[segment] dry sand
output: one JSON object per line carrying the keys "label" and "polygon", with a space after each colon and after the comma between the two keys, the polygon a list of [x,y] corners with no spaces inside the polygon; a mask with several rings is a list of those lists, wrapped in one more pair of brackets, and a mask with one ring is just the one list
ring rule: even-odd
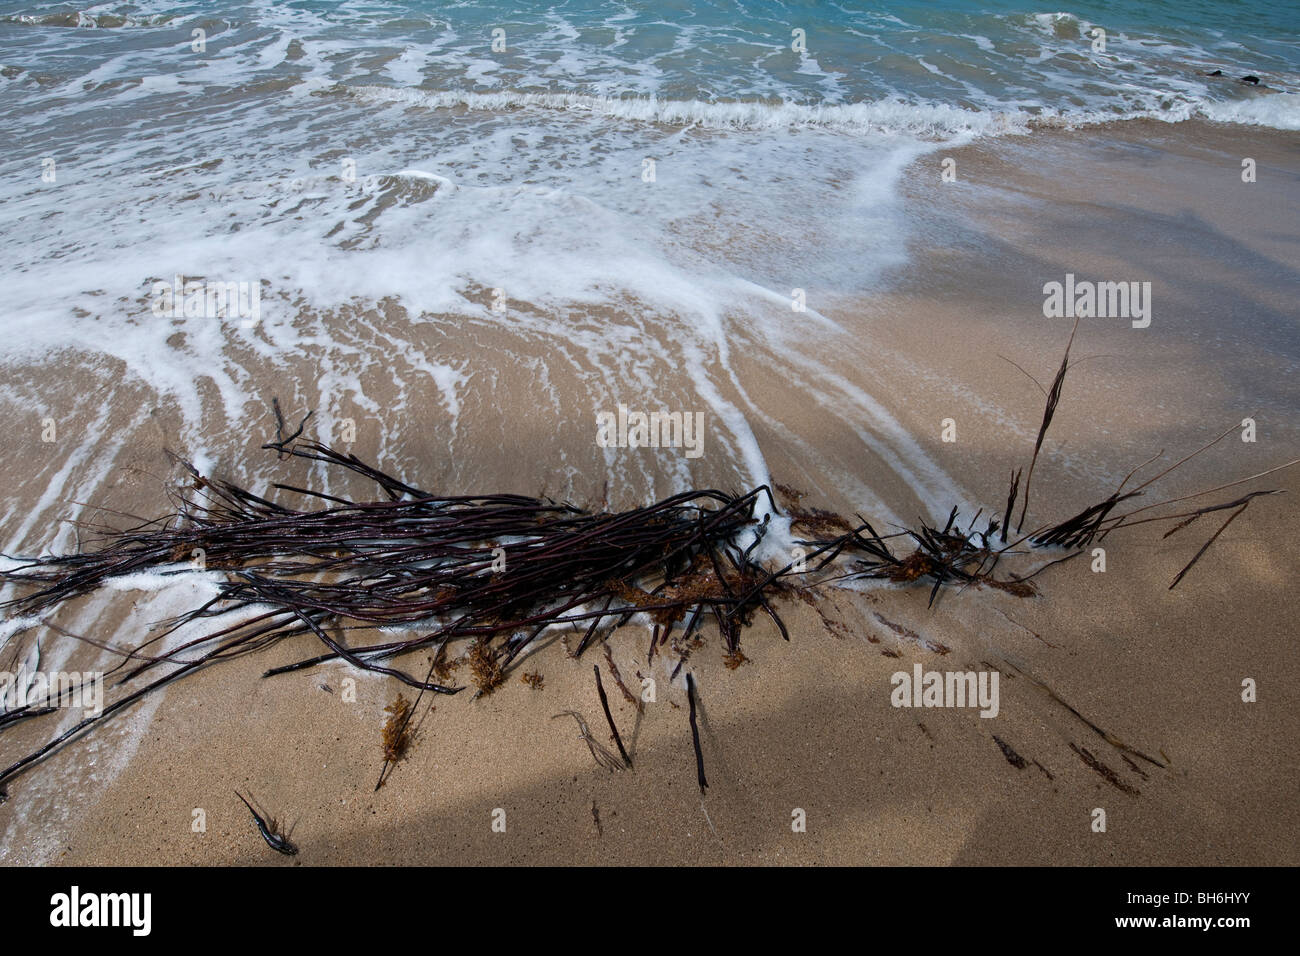
{"label": "dry sand", "polygon": [[[313,641],[303,637],[199,673],[13,782],[0,814],[0,861],[82,864],[722,863],[857,864],[1297,864],[1297,667],[1293,651],[1300,475],[1292,470],[1263,483],[1290,493],[1253,504],[1175,591],[1168,584],[1218,523],[1201,522],[1165,541],[1154,524],[1108,540],[1105,575],[1080,559],[1045,573],[1037,599],[974,591],[947,594],[929,610],[924,589],[825,590],[819,613],[800,603],[786,609],[790,644],[762,620],[743,639],[749,663],[728,671],[715,636],[689,659],[700,688],[707,797],[697,789],[684,690],[656,670],[658,697],[640,716],[613,691],[610,702],[636,761],[632,773],[599,770],[563,710],[576,709],[603,735],[590,654],[575,662],[554,642],[533,652],[492,696],[439,698],[420,724],[415,749],[377,794],[381,731],[396,682],[358,675],[355,702],[345,702],[342,666],[260,680],[263,669],[307,655]],[[1156,314],[1145,331],[1118,320],[1085,321],[1073,354],[1091,357],[1072,372],[1035,477],[1033,514],[1046,521],[1104,496],[1129,469],[1163,448],[1173,460],[1250,414],[1258,419],[1259,441],[1246,445],[1234,434],[1168,482],[1168,493],[1187,493],[1297,457],[1296,197],[1300,194],[1300,151],[1295,137],[1238,127],[1135,125],[1049,134],[956,150],[958,183],[938,185],[938,156],[914,167],[911,199],[924,242],[889,293],[839,302],[826,310],[855,331],[856,351],[827,349],[827,371],[866,386],[971,496],[952,503],[1001,510],[1009,470],[1028,461],[1043,395],[1001,356],[1050,382],[1070,325],[1041,316],[1042,284],[1065,275],[1152,280]],[[862,509],[823,477],[854,473],[903,516],[920,507],[908,487],[808,400],[802,385],[737,356],[736,373],[765,415],[750,420],[775,479],[808,492],[807,505]],[[600,491],[522,464],[590,453],[582,424],[547,426],[543,414],[510,418],[468,402],[452,462],[437,428],[387,466],[430,488],[535,492],[550,479],[552,493],[599,501]],[[152,514],[177,421],[140,390],[115,384],[98,398],[108,420],[66,426],[124,428],[145,415],[96,503]],[[1001,714],[984,720],[973,710],[892,708],[890,674],[923,668],[1000,672]],[[67,460],[22,429],[5,464],[11,533]],[[282,859],[261,843],[233,789],[248,791],[290,824],[301,855]],[[625,678],[645,668],[646,630],[626,627],[610,640]],[[60,389],[86,388],[49,368],[30,370],[31,393],[55,404]],[[263,420],[226,436],[231,461],[252,453],[266,432]],[[31,723],[4,732],[3,755],[13,757],[44,737]],[[529,397],[528,369],[502,362],[500,387]],[[58,503],[44,503],[27,538],[35,547],[47,540]],[[129,611],[120,595],[93,630],[108,636]],[[701,484],[731,477],[716,457],[697,466]],[[1240,156],[1258,159],[1259,183],[1240,182]],[[476,343],[501,355],[524,355],[527,343]],[[91,626],[73,607],[56,618],[70,629]],[[383,449],[363,434],[354,452],[373,459]],[[1241,702],[1242,679],[1258,681],[1259,702]],[[519,680],[523,671],[541,672],[546,686],[535,692]],[[942,419],[956,420],[958,442],[940,441]],[[123,768],[112,767],[118,746],[139,745]],[[79,649],[68,664],[91,667],[99,652]],[[1107,832],[1091,831],[1093,809],[1106,810]],[[794,810],[806,812],[807,832],[792,831]],[[206,811],[206,833],[191,828],[197,808]],[[505,833],[493,831],[495,810],[505,810]],[[1115,742],[1168,764],[1154,767]]]}

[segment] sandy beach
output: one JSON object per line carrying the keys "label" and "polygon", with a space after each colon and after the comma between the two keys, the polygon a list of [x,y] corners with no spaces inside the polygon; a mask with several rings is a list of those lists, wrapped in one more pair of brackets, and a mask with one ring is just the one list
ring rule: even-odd
{"label": "sandy beach", "polygon": [[[1300,561],[1299,472],[1289,469],[1240,487],[1287,492],[1253,502],[1173,591],[1169,584],[1220,523],[1212,515],[1163,540],[1164,524],[1129,528],[1106,540],[1104,574],[1080,558],[1045,572],[1032,599],[984,589],[949,590],[929,609],[927,586],[820,587],[815,604],[784,604],[789,643],[764,619],[743,635],[744,665],[727,668],[715,628],[689,660],[699,691],[707,795],[697,788],[685,689],[660,660],[647,665],[648,628],[625,626],[607,641],[620,672],[656,676],[657,698],[639,713],[615,692],[610,701],[635,767],[615,774],[598,767],[563,711],[578,710],[604,735],[591,669],[601,649],[572,660],[556,638],[532,649],[491,696],[424,698],[413,749],[378,793],[382,729],[398,683],[336,664],[262,680],[264,670],[312,654],[313,637],[297,637],[192,674],[12,781],[0,814],[0,861],[9,864],[951,864],[1296,865],[1300,860],[1294,747],[1300,719],[1291,580]],[[1234,432],[1162,483],[1161,496],[1190,495],[1296,458],[1300,335],[1295,304],[1300,146],[1294,134],[1226,124],[1134,122],[987,140],[917,158],[901,173],[910,257],[872,293],[811,289],[810,302],[839,328],[815,335],[782,304],[726,326],[730,373],[715,378],[722,402],[742,411],[773,480],[804,493],[803,504],[888,524],[956,506],[966,515],[1003,508],[1010,471],[1027,464],[1043,412],[1043,391],[1059,364],[1072,322],[1043,316],[1043,285],[1066,275],[1151,282],[1150,327],[1111,317],[1081,320],[1061,401],[1035,472],[1030,516],[1044,523],[1105,497],[1130,470],[1162,450],[1169,464],[1248,417],[1257,423],[1253,443]],[[184,412],[105,360],[10,369],[8,452],[0,465],[9,546],[17,551],[76,545],[65,518],[116,525],[165,512],[171,449],[254,488],[322,480],[319,471],[259,449],[274,432],[271,395],[294,417],[315,407],[321,440],[333,440],[350,407],[357,426],[348,451],[439,493],[543,493],[593,507],[632,508],[689,483],[738,490],[748,482],[744,448],[714,426],[705,455],[626,450],[624,480],[611,486],[590,416],[618,401],[688,408],[696,371],[668,317],[622,316],[647,347],[616,396],[580,348],[568,354],[529,322],[513,326],[420,320],[398,307],[361,323],[343,313],[301,320],[351,342],[368,407],[339,392],[336,363],[305,335],[297,352],[249,353],[247,388],[267,401],[260,415],[226,417],[218,390],[197,388],[209,429],[199,450],[181,429]],[[146,625],[185,607],[122,589],[77,600],[51,616],[61,628],[117,644],[138,643]],[[891,706],[892,675],[915,668],[998,673],[1000,712]],[[103,670],[113,654],[36,629],[13,638],[24,655],[33,639],[66,670]],[[280,858],[260,841],[234,791],[250,793],[286,824],[301,853]],[[32,721],[5,729],[0,746],[12,760],[47,739],[54,723]],[[463,371],[454,395],[414,372],[422,355]],[[571,338],[612,318],[577,311],[544,318]],[[828,396],[859,396],[856,412],[827,413]],[[42,441],[40,420],[55,408],[60,440]],[[1257,182],[1241,181],[1242,157],[1257,161]],[[943,158],[955,159],[956,182],[940,181]],[[1242,702],[1244,679],[1257,681],[1258,701]],[[110,461],[94,434],[117,436]],[[359,481],[330,490],[368,495]]]}

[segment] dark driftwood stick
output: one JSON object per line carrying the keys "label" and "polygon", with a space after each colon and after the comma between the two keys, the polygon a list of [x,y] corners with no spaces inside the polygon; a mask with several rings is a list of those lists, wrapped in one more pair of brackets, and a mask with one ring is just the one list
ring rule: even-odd
{"label": "dark driftwood stick", "polygon": [[607,697],[602,684],[598,665],[593,665],[597,688],[603,709],[619,752],[627,766],[632,768],[632,762],[625,749],[609,708]]}
{"label": "dark driftwood stick", "polygon": [[705,774],[696,716],[696,702],[693,675],[688,672],[686,678],[689,706],[689,720],[691,728],[696,761],[698,782],[702,795],[706,792],[708,785]]}

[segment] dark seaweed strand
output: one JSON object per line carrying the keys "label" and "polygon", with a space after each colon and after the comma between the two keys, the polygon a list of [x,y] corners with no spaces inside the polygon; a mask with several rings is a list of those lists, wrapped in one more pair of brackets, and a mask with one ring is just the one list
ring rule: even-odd
{"label": "dark seaweed strand", "polygon": [[689,707],[689,718],[696,761],[697,775],[697,780],[702,796],[706,793],[708,783],[706,778],[697,722],[695,686],[692,672],[687,672],[686,679]]}
{"label": "dark seaweed strand", "polygon": [[[1053,381],[1045,403],[1044,413],[1037,435],[1034,449],[1025,481],[1022,510],[1017,527],[1017,534],[1021,530],[1026,516],[1030,494],[1030,487],[1036,463],[1046,434],[1051,424],[1061,396],[1064,378],[1069,369],[1069,355],[1080,321],[1076,318],[1059,367]],[[1010,522],[1010,514],[1006,519]]]}
{"label": "dark seaweed strand", "polygon": [[1013,517],[1015,502],[1017,498],[1021,475],[1021,469],[1012,473],[1003,524],[1001,530],[1001,540],[1004,545],[1007,541],[1008,533]]}
{"label": "dark seaweed strand", "polygon": [[1187,565],[1183,568],[1173,580],[1168,589],[1172,591],[1206,552],[1222,533],[1249,505],[1249,499],[1231,514],[1206,542]]}
{"label": "dark seaweed strand", "polygon": [[596,685],[603,710],[619,752],[627,767],[632,768],[632,761],[625,748],[620,735],[611,714],[606,693],[603,687],[599,669],[599,665],[592,665],[595,676]]}

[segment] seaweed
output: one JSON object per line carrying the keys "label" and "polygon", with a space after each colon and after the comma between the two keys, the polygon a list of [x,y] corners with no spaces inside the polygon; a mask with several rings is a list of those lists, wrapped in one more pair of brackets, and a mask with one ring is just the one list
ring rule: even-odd
{"label": "seaweed", "polygon": [[624,682],[617,666],[614,661],[611,647],[607,642],[604,646],[604,652],[607,666],[616,685],[627,702],[636,708],[639,712],[643,711],[643,705],[639,697],[633,695]]}
{"label": "seaweed", "polygon": [[996,735],[992,735],[992,738],[997,745],[1008,762],[1014,767],[1018,769],[1024,769],[1028,764],[1026,760],[1008,744]]}
{"label": "seaweed", "polygon": [[[1069,370],[1075,323],[1052,384],[1028,467],[1012,471],[1003,515],[965,521],[954,506],[943,524],[926,521],[883,535],[861,514],[854,521],[801,504],[802,493],[778,485],[793,524],[814,535],[802,560],[771,569],[753,558],[778,506],[766,484],[741,493],[709,489],[683,491],[644,507],[617,512],[590,510],[542,496],[433,494],[344,452],[301,437],[309,412],[290,433],[275,398],[276,438],[262,447],[278,457],[346,471],[378,486],[375,500],[354,500],[278,482],[273,490],[307,500],[296,507],[208,475],[173,454],[188,482],[175,495],[173,514],[118,530],[104,529],[100,546],[23,559],[0,573],[20,594],[0,606],[10,614],[38,616],[50,628],[118,655],[112,700],[0,771],[0,787],[53,752],[157,690],[203,668],[304,635],[320,642],[315,654],[264,671],[267,679],[341,660],[353,669],[382,674],[418,691],[413,706],[394,724],[396,749],[425,692],[452,696],[465,688],[450,683],[462,661],[448,658],[449,642],[464,641],[476,699],[501,688],[526,649],[551,627],[583,634],[576,648],[563,636],[566,653],[579,658],[592,643],[603,643],[609,672],[627,701],[642,706],[621,679],[608,643],[611,634],[639,614],[653,626],[647,658],[672,650],[676,678],[713,621],[729,670],[746,661],[740,639],[761,613],[789,640],[777,601],[796,597],[813,604],[830,630],[844,633],[813,600],[812,590],[848,578],[927,588],[930,606],[945,592],[985,587],[1019,599],[1039,594],[1034,578],[1119,530],[1159,521],[1173,525],[1167,538],[1215,511],[1231,512],[1169,586],[1178,586],[1224,531],[1258,497],[1281,493],[1273,488],[1175,513],[1145,514],[1273,474],[1300,463],[1299,459],[1203,491],[1131,507],[1152,485],[1219,442],[1231,429],[1130,490],[1127,484],[1151,459],[1136,468],[1105,498],[1007,542],[1013,508],[1021,500],[1020,527],[1028,511],[1032,477]],[[165,623],[139,647],[123,648],[61,630],[45,615],[68,600],[97,590],[112,578],[144,570],[180,575],[189,569],[170,567],[202,548],[208,569],[223,573],[217,596]],[[162,654],[149,650],[184,625],[208,622],[207,631]],[[0,716],[0,730],[54,713],[54,707],[28,707]],[[399,665],[408,654],[437,646],[423,679]],[[999,565],[1011,559],[1048,558],[1027,573],[999,573]],[[890,629],[939,653],[949,650],[877,615]],[[378,789],[395,760],[387,739]],[[694,720],[700,787],[706,787]],[[687,673],[688,696],[694,709],[694,678]],[[355,641],[354,631],[381,635]]]}
{"label": "seaweed", "polygon": [[697,772],[697,781],[702,796],[707,792],[708,784],[706,777],[697,721],[695,684],[693,674],[688,672],[686,676],[686,682],[689,705],[689,723],[691,731]]}
{"label": "seaweed", "polygon": [[384,711],[390,715],[382,731],[382,748],[385,762],[395,763],[407,757],[412,743],[413,735],[410,726],[410,718],[412,711],[412,704],[399,692],[398,696]]}
{"label": "seaweed", "polygon": [[1071,742],[1071,748],[1087,766],[1118,790],[1130,796],[1138,796],[1141,792],[1136,788],[1124,782],[1114,771],[1099,760],[1096,756],[1086,749]]}
{"label": "seaweed", "polygon": [[578,712],[570,710],[553,715],[553,719],[565,716],[573,716],[579,727],[579,738],[586,743],[591,754],[598,766],[611,771],[618,771],[627,769],[629,765],[598,742],[591,734],[584,717]]}
{"label": "seaweed", "polygon": [[[1042,420],[1037,435],[1027,474],[1025,478],[1022,509],[1017,528],[1018,533],[1023,526],[1029,503],[1031,484],[1035,467],[1044,439],[1053,419],[1060,399],[1065,377],[1069,369],[1069,355],[1080,320],[1076,318],[1068,340],[1059,366],[1050,389],[1047,394]],[[1006,517],[1006,524],[1011,522],[1011,510],[1009,506]],[[1014,487],[1010,504],[1014,506]],[[1012,484],[1018,483],[1018,473]]]}
{"label": "seaweed", "polygon": [[479,694],[485,695],[489,694],[503,683],[505,679],[498,650],[491,647],[488,641],[480,638],[470,642],[468,655],[473,682],[477,686]]}
{"label": "seaweed", "polygon": [[604,714],[611,731],[611,736],[617,746],[620,755],[628,768],[632,768],[632,761],[625,748],[610,710],[607,697],[601,679],[599,665],[593,665],[593,670],[598,693]]}

